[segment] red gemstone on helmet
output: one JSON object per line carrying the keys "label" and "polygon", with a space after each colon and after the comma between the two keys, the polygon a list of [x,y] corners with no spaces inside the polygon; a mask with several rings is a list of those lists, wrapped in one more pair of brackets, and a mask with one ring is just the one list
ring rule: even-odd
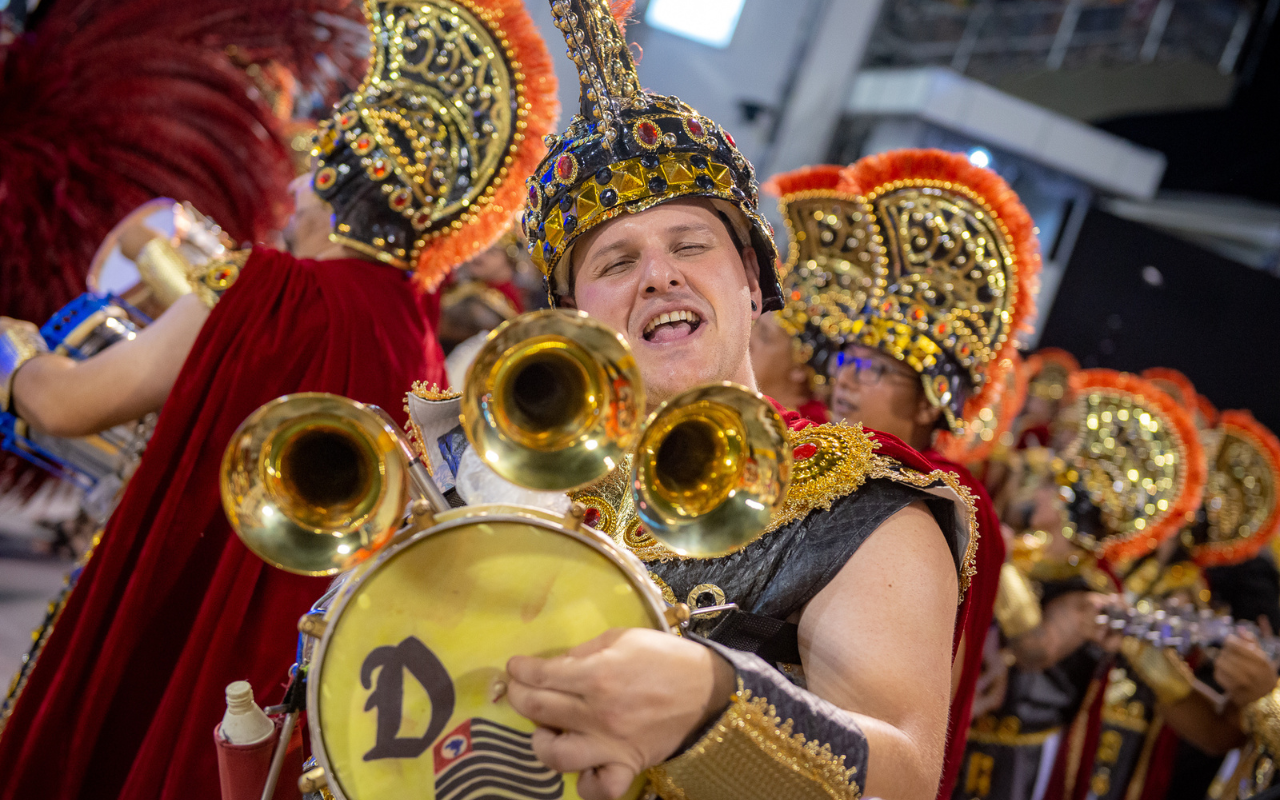
{"label": "red gemstone on helmet", "polygon": [[554,168],[557,179],[567,183],[571,181],[575,175],[576,171],[576,162],[571,153],[563,153],[556,159]]}
{"label": "red gemstone on helmet", "polygon": [[381,179],[387,176],[389,172],[389,167],[386,162],[379,160],[374,162],[372,175],[377,179]]}
{"label": "red gemstone on helmet", "polygon": [[818,447],[812,443],[806,443],[794,448],[793,453],[794,460],[801,461],[810,458],[816,454]]}
{"label": "red gemstone on helmet", "polygon": [[540,202],[541,194],[537,184],[534,184],[529,187],[529,203],[536,206]]}
{"label": "red gemstone on helmet", "polygon": [[599,525],[601,518],[601,514],[599,510],[595,508],[588,508],[582,521],[589,527],[595,528]]}
{"label": "red gemstone on helmet", "polygon": [[726,140],[731,146],[736,148],[736,142],[730,133],[722,128],[722,132]]}
{"label": "red gemstone on helmet", "polygon": [[656,124],[646,120],[639,123],[635,130],[636,136],[638,141],[645,146],[652,147],[657,145],[661,138],[661,131]]}
{"label": "red gemstone on helmet", "polygon": [[693,136],[698,137],[702,137],[705,133],[704,128],[700,121],[695,118],[690,120],[688,123],[688,129]]}

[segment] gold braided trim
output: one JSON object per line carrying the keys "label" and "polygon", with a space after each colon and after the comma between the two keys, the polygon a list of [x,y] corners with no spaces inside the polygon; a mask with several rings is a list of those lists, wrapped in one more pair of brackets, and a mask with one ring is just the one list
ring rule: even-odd
{"label": "gold braided trim", "polygon": [[[921,489],[946,485],[963,504],[970,537],[959,571],[960,602],[967,591],[976,572],[975,559],[979,534],[976,521],[975,499],[954,473],[938,470],[924,473],[908,468],[891,458],[874,453],[878,443],[857,424],[833,423],[787,431],[787,438],[794,452],[799,451],[792,470],[792,478],[781,508],[774,514],[764,536],[803,518],[816,511],[828,511],[835,501],[856,491],[870,478],[883,478]],[[629,549],[644,562],[696,559],[700,557],[676,554],[640,528],[630,489],[630,458],[598,483],[570,494],[573,499],[601,512],[598,529]]]}
{"label": "gold braided trim", "polygon": [[807,740],[802,733],[793,733],[794,720],[782,721],[765,697],[753,697],[740,680],[729,707],[712,729],[685,753],[648,771],[652,786],[664,800],[738,800],[744,797],[788,798],[792,800],[861,800],[861,788],[856,781],[857,767],[845,768],[845,755],[835,756],[829,745]]}
{"label": "gold braided trim", "polygon": [[1061,725],[1040,731],[1025,733],[1021,732],[1021,720],[1014,715],[998,719],[992,715],[985,715],[974,722],[968,733],[967,740],[977,744],[996,745],[1012,747],[1023,747],[1042,746],[1050,737],[1062,731]]}
{"label": "gold braided trim", "polygon": [[1273,754],[1280,753],[1280,684],[1269,693],[1245,707],[1243,717],[1245,731],[1251,734],[1257,744]]}
{"label": "gold braided trim", "polygon": [[230,251],[206,263],[191,268],[187,275],[191,288],[206,306],[211,309],[215,306],[223,294],[235,283],[251,254],[251,249]]}
{"label": "gold braided trim", "polygon": [[861,424],[849,425],[838,423],[812,426],[796,431],[789,430],[787,436],[793,451],[811,445],[816,448],[812,456],[794,461],[791,482],[781,508],[772,518],[766,532],[771,532],[803,518],[816,510],[829,510],[835,500],[853,493],[864,484],[872,468],[876,443],[863,430]]}

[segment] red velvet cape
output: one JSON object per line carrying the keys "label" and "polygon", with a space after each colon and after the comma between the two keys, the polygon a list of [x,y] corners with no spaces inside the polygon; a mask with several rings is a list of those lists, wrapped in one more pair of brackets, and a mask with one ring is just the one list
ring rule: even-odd
{"label": "red velvet cape", "polygon": [[230,529],[219,500],[219,471],[224,448],[238,425],[260,405],[280,395],[301,391],[327,391],[378,405],[403,422],[403,396],[414,380],[445,382],[442,354],[428,323],[425,301],[417,296],[407,275],[390,267],[359,260],[305,261],[259,248],[205,323],[166,403],[144,458],[63,612],[0,739],[0,799],[5,800],[219,798],[218,768],[211,732],[225,711],[224,687],[234,679],[250,680],[261,704],[278,702],[294,655],[297,620],[325,590],[329,579],[294,576],[270,567],[249,552]]}
{"label": "red velvet cape", "polygon": [[966,642],[960,679],[951,702],[946,755],[937,797],[941,800],[949,799],[962,764],[971,720],[971,709],[977,681],[981,673],[983,644],[992,621],[995,598],[998,590],[1000,569],[1005,559],[1005,545],[1000,526],[1000,521],[988,493],[966,468],[931,450],[923,455],[936,468],[954,473],[974,497],[979,537],[975,557],[976,573],[973,577],[957,622],[958,637],[963,634]]}

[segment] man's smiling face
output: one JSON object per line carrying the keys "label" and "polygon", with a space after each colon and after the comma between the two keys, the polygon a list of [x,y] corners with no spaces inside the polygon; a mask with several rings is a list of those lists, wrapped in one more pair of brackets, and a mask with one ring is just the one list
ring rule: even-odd
{"label": "man's smiling face", "polygon": [[632,348],[641,371],[651,407],[686,389],[726,379],[755,388],[749,357],[751,326],[761,304],[758,265],[752,248],[738,249],[724,220],[707,200],[676,200],[635,214],[625,213],[588,233],[574,247],[571,277],[574,293],[564,304],[578,308],[622,333]]}

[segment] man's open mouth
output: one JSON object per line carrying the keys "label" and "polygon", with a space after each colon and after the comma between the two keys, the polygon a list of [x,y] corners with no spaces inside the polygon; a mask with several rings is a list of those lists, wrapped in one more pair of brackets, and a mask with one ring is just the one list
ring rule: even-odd
{"label": "man's open mouth", "polygon": [[693,311],[685,310],[678,310],[661,314],[657,316],[647,324],[643,332],[643,337],[646,341],[656,343],[664,343],[676,340],[690,335],[698,329],[702,323],[701,317]]}

